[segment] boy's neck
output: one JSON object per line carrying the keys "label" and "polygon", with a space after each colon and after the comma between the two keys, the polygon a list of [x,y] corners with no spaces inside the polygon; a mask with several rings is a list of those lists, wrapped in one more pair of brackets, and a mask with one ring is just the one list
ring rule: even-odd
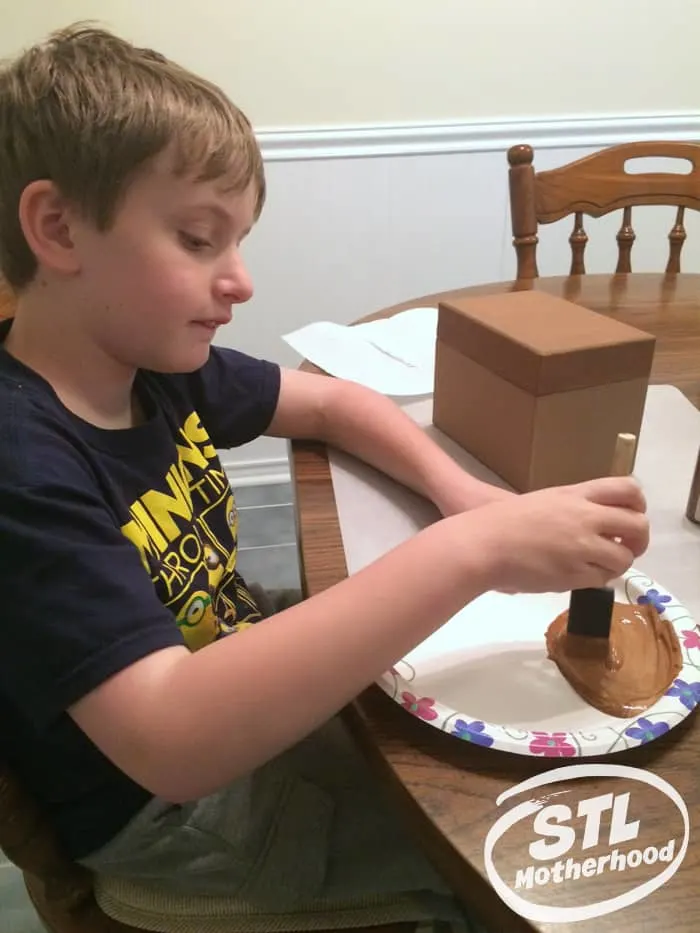
{"label": "boy's neck", "polygon": [[12,326],[4,345],[11,355],[43,377],[52,387],[65,407],[78,417],[100,428],[117,429],[132,427],[142,419],[134,399],[133,384],[136,373],[108,355],[80,325],[86,310],[73,307],[66,302],[68,295],[52,294],[54,289],[31,286],[19,298]]}

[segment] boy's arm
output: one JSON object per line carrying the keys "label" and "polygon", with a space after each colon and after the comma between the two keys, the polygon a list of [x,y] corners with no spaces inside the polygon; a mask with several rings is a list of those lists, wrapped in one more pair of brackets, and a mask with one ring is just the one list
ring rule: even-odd
{"label": "boy's arm", "polygon": [[122,770],[157,795],[175,801],[203,796],[267,761],[315,729],[456,612],[487,589],[545,592],[600,585],[620,574],[646,546],[649,537],[639,487],[626,477],[596,481],[571,490],[550,489],[487,506],[487,521],[476,511],[465,512],[432,524],[357,573],[321,593],[235,635],[219,640],[190,655],[182,646],[155,651],[105,680],[68,710],[80,728]]}
{"label": "boy's arm", "polygon": [[467,510],[512,495],[505,490],[480,481],[469,475],[391,400],[359,384],[325,376],[283,369],[278,407],[266,433],[274,436],[319,440],[348,452],[431,500],[445,516]]}
{"label": "boy's arm", "polygon": [[78,725],[113,762],[138,783],[164,799],[179,802],[212,793],[235,778],[263,764],[319,727],[397,660],[470,601],[496,584],[495,559],[463,525],[465,521],[476,529],[476,513],[450,517],[431,526],[363,570],[335,586],[241,632],[214,642],[191,655],[183,646],[159,650],[115,674],[68,710]]}

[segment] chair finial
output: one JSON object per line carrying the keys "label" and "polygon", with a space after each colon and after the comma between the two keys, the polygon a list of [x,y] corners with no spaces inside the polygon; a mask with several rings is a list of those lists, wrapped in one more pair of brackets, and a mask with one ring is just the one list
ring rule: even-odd
{"label": "chair finial", "polygon": [[507,154],[508,162],[511,167],[522,165],[531,165],[534,158],[534,151],[531,145],[525,144],[521,144],[510,147]]}

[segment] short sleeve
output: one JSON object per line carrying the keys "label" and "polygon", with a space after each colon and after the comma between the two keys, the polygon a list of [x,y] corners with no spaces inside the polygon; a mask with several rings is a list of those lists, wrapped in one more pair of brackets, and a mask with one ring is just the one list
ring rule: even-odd
{"label": "short sleeve", "polygon": [[121,532],[118,517],[113,514],[99,488],[99,480],[68,444],[56,443],[54,437],[43,455],[40,447],[20,444],[21,451],[31,450],[31,461],[23,466],[5,450],[0,459],[0,587],[3,609],[0,621],[0,682],[2,689],[38,728],[47,726],[68,707],[111,676],[154,651],[185,643],[171,613],[161,604],[136,549]]}
{"label": "short sleeve", "polygon": [[213,347],[208,361],[200,370],[186,377],[188,393],[215,447],[225,449],[243,445],[264,434],[271,422],[278,404],[281,378],[280,367],[269,361],[257,359],[232,349]]}

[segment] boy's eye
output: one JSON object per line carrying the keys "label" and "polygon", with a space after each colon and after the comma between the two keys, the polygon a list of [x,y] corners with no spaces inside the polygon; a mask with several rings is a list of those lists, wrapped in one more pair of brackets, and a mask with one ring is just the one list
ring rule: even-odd
{"label": "boy's eye", "polygon": [[178,235],[181,243],[185,248],[191,251],[197,252],[211,247],[212,244],[207,240],[193,234],[188,233],[184,231],[179,231]]}

